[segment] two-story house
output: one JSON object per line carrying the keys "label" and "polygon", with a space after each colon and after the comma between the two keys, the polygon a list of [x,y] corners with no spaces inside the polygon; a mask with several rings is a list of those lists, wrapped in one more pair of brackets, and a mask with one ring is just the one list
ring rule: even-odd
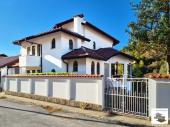
{"label": "two-story house", "polygon": [[73,72],[79,74],[98,74],[107,76],[122,75],[131,75],[131,68],[130,64],[134,59],[130,56],[117,50],[113,49],[113,45],[114,46],[120,42],[112,36],[103,31],[85,20],[83,14],[77,15],[67,20],[60,23],[55,24],[53,28],[46,32],[40,33],[36,35],[26,37],[22,39],[14,41],[13,43],[21,46],[19,61],[20,73],[24,74],[24,73],[47,72]]}

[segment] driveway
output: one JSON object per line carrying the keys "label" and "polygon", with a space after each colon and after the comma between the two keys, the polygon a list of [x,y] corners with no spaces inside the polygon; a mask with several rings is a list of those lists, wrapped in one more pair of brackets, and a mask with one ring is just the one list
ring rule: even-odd
{"label": "driveway", "polygon": [[48,113],[46,110],[38,106],[27,104],[22,103],[9,100],[5,99],[1,99],[0,102],[0,127],[105,127],[103,126],[109,127],[118,126],[116,127],[123,126],[131,126],[129,125],[124,125],[120,123],[119,124],[117,123],[112,122],[102,121],[96,119],[88,118],[79,114],[72,113],[66,112],[61,112],[53,114]]}

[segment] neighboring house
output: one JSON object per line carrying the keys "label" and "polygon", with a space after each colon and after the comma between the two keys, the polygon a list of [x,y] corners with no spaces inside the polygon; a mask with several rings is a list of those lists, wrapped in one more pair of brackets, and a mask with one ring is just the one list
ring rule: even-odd
{"label": "neighboring house", "polygon": [[13,56],[9,57],[5,56],[6,57],[0,57],[0,73],[1,77],[4,76],[8,75],[17,74],[19,73],[19,56]]}
{"label": "neighboring house", "polygon": [[6,57],[8,56],[4,54],[0,54],[0,59]]}
{"label": "neighboring house", "polygon": [[112,48],[120,42],[110,35],[85,20],[83,15],[77,15],[67,20],[60,23],[55,24],[53,28],[46,32],[41,33],[36,35],[26,37],[22,39],[14,41],[13,43],[21,46],[19,61],[20,73],[25,74],[25,73],[46,72],[73,72],[79,74],[98,74],[107,76],[124,75],[131,75],[131,68],[130,64],[134,59],[134,58],[126,54],[116,50]]}

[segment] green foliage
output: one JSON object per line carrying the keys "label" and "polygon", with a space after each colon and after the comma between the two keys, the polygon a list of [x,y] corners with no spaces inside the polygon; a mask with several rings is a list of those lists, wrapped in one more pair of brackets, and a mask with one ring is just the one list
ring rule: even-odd
{"label": "green foliage", "polygon": [[133,75],[136,77],[142,77],[143,76],[142,67],[139,67],[139,64],[134,64],[132,70]]}
{"label": "green foliage", "polygon": [[[132,6],[135,12],[137,18],[137,22],[130,22],[128,26],[128,29],[126,30],[129,35],[129,41],[128,46],[123,49],[123,52],[127,53],[137,58],[140,62],[132,68],[135,76],[141,76],[147,73],[153,73],[151,72],[160,73],[166,73],[167,71],[167,67],[165,63],[166,63],[168,51],[168,47],[170,47],[170,20],[169,16],[170,4],[169,0],[140,0],[142,1],[137,4],[132,4]],[[142,70],[137,70],[140,69]]]}
{"label": "green foliage", "polygon": [[166,66],[167,68],[167,62],[163,61],[163,62],[160,68],[159,73],[162,74],[166,74],[167,70]]}

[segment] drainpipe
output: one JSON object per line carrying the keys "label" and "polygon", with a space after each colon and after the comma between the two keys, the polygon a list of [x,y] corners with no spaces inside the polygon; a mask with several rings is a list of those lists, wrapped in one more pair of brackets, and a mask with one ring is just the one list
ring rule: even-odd
{"label": "drainpipe", "polygon": [[6,75],[8,75],[8,71],[9,69],[7,65],[7,70]]}

